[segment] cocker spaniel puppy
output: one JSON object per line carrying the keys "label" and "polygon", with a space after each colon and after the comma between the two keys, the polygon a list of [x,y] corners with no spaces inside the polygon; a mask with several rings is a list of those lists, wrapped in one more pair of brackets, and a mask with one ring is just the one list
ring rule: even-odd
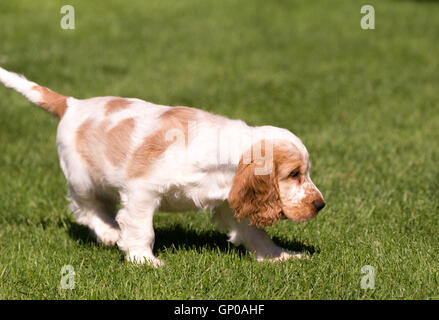
{"label": "cocker spaniel puppy", "polygon": [[310,164],[307,150],[299,138],[287,130],[270,126],[251,127],[239,120],[233,120],[198,109],[186,107],[172,107],[154,104],[133,98],[99,97],[82,100],[58,94],[23,77],[0,68],[0,81],[22,94],[31,101],[60,118],[57,133],[57,146],[61,168],[68,182],[70,206],[78,223],[88,226],[101,244],[116,245],[125,252],[129,261],[157,266],[163,263],[153,255],[154,236],[153,217],[156,211],[210,210],[220,230],[227,232],[232,243],[243,246],[254,254],[257,260],[279,260],[302,256],[278,247],[268,236],[263,228],[285,218],[295,221],[305,221],[314,217],[325,205],[322,195],[310,179]]}

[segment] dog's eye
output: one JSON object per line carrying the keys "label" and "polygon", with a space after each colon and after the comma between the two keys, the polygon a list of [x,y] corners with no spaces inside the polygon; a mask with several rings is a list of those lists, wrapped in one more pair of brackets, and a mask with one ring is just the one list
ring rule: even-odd
{"label": "dog's eye", "polygon": [[299,177],[300,173],[300,171],[298,170],[291,172],[289,176],[289,177],[294,178],[295,178]]}

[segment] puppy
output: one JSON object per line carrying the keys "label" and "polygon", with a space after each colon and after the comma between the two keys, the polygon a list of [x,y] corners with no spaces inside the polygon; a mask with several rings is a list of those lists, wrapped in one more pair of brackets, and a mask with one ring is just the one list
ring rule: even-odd
{"label": "puppy", "polygon": [[311,180],[309,155],[301,140],[287,130],[270,126],[252,127],[239,120],[233,120],[194,108],[157,105],[134,98],[98,97],[82,100],[58,94],[23,77],[0,68],[0,81],[6,86],[14,89],[36,104],[60,118],[56,139],[61,168],[68,182],[70,207],[78,223],[88,226],[99,242],[105,245],[116,245],[126,253],[127,260],[137,263],[158,266],[164,263],[153,255],[154,238],[153,217],[158,210],[172,211],[209,210],[214,221],[221,231],[228,232],[229,240],[236,245],[242,245],[254,254],[258,261],[268,259],[272,261],[300,257],[300,253],[290,252],[279,247],[270,239],[263,228],[285,218],[295,221],[305,221],[314,217],[325,205],[322,195]]}

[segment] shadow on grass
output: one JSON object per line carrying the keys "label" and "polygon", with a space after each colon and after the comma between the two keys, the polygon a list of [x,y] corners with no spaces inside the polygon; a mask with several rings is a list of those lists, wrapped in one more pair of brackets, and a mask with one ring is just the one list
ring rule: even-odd
{"label": "shadow on grass", "polygon": [[96,241],[95,236],[91,233],[90,229],[85,226],[69,221],[67,222],[68,226],[68,233],[70,237],[78,242],[83,245],[99,245]]}
{"label": "shadow on grass", "polygon": [[[185,228],[180,225],[165,227],[159,227],[155,228],[155,239],[154,252],[170,249],[193,249],[197,250],[202,249],[217,250],[226,253],[233,249],[237,250],[241,254],[246,254],[246,250],[241,246],[236,247],[228,242],[226,235],[215,230],[201,231],[197,231]],[[73,222],[69,222],[68,231],[69,236],[81,244],[89,246],[102,246],[96,242],[95,238],[87,227]],[[288,250],[306,253],[311,255],[320,251],[313,246],[309,246],[297,241],[286,241],[277,237],[273,237],[275,243]]]}

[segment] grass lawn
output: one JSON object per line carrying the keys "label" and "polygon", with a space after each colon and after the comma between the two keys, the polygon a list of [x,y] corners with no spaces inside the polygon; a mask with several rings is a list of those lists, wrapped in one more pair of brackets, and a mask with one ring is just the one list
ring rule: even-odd
{"label": "grass lawn", "polygon": [[[376,30],[361,30],[360,25],[362,1],[347,0],[285,1],[242,0],[118,1],[95,2],[83,0],[70,1],[76,9],[75,31],[60,29],[60,9],[65,1],[0,1],[0,65],[61,93],[81,98],[104,95],[135,97],[161,104],[198,107],[255,125],[267,124],[288,128],[302,139],[310,152],[313,180],[325,196],[327,206],[316,219],[305,223],[281,222],[267,229],[275,241],[285,247],[309,253],[310,259],[274,263],[259,263],[228,243],[225,235],[217,232],[207,212],[182,214],[158,213],[155,217],[156,255],[167,263],[159,269],[127,264],[121,251],[96,244],[83,226],[77,225],[67,208],[66,183],[59,166],[55,143],[57,120],[34,106],[14,91],[0,87],[0,299],[410,299],[439,298],[439,71],[439,1],[367,0],[375,9]],[[76,273],[74,290],[60,289],[62,265],[72,265]],[[375,289],[361,289],[362,269],[366,264],[375,267]]]}

